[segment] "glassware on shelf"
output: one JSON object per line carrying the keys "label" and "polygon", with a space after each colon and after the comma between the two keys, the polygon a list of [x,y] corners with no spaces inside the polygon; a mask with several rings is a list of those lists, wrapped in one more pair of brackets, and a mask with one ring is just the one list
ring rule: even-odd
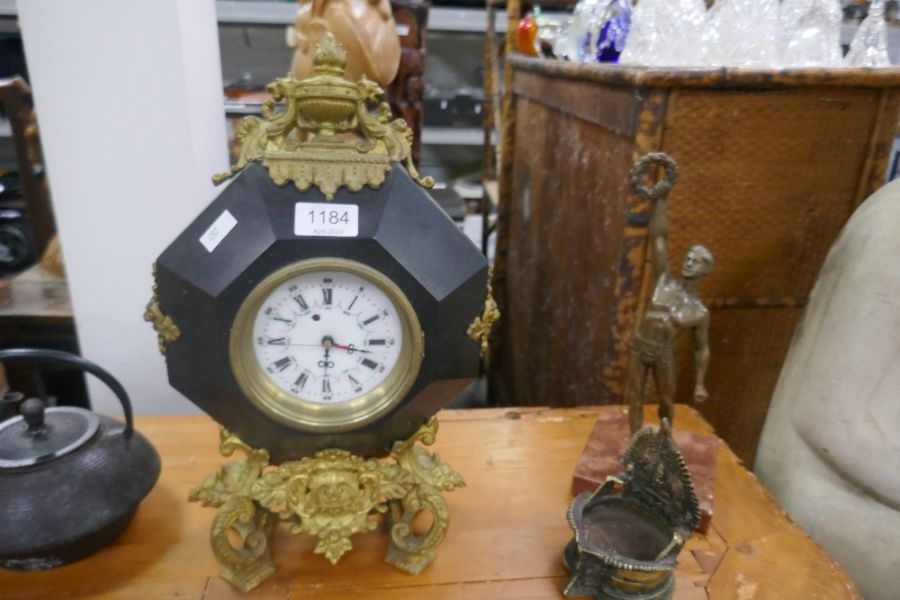
{"label": "glassware on shelf", "polygon": [[578,62],[593,62],[592,43],[592,37],[593,25],[596,20],[597,10],[600,0],[580,0],[574,7],[572,18],[561,27],[553,47],[554,54],[558,57]]}
{"label": "glassware on shelf", "polygon": [[778,55],[781,41],[780,5],[778,0],[718,0],[708,12],[702,35],[701,44],[704,64],[711,66],[763,67],[779,67]]}
{"label": "glassware on shelf", "polygon": [[703,28],[706,10],[704,0],[641,0],[632,10],[631,27],[619,63],[626,64],[652,66],[696,66],[702,64],[701,46],[697,42],[700,38]]}
{"label": "glassware on shelf", "polygon": [[538,28],[536,19],[532,13],[529,13],[519,21],[516,39],[518,48],[520,52],[528,56],[538,56],[538,49],[536,41]]}
{"label": "glassware on shelf", "polygon": [[573,18],[569,18],[562,22],[552,43],[552,49],[556,58],[563,59],[569,59],[573,50],[570,43],[569,34],[570,30],[573,25]]}
{"label": "glassware on shelf", "polygon": [[533,15],[529,13],[519,21],[516,39],[518,51],[528,56],[538,56],[536,43],[537,25]]}
{"label": "glassware on shelf", "polygon": [[643,66],[682,67],[698,66],[768,68],[841,67],[881,67],[890,65],[887,50],[884,0],[872,0],[867,17],[860,25],[847,56],[842,59],[840,41],[843,11],[839,0],[716,0],[707,12],[705,0],[641,0],[634,6],[631,0],[579,0],[570,19],[564,22],[552,21],[552,27],[542,27],[538,16],[537,39],[541,53],[580,62],[614,62]]}
{"label": "glassware on shelf", "polygon": [[786,67],[842,67],[843,60],[840,42],[842,11],[840,0],[784,0],[781,7],[782,37],[782,45],[781,64]]}
{"label": "glassware on shelf", "polygon": [[887,34],[884,16],[884,0],[872,0],[869,7],[868,16],[861,22],[851,43],[849,51],[844,59],[846,66],[875,68],[880,67],[887,67],[891,65],[887,50]]}
{"label": "glassware on shelf", "polygon": [[562,57],[579,62],[617,62],[620,54],[623,50],[630,27],[632,9],[630,0],[580,0],[576,5],[571,19],[560,26],[553,44],[553,50],[557,57]]}
{"label": "glassware on shelf", "polygon": [[609,0],[604,9],[597,24],[594,48],[594,55],[597,61],[614,63],[618,62],[625,45],[631,27],[632,9],[631,0]]}
{"label": "glassware on shelf", "polygon": [[534,14],[537,30],[535,44],[539,54],[544,57],[552,58],[556,57],[555,50],[555,43],[559,36],[562,25],[558,20],[548,17],[542,13],[539,6],[534,6]]}

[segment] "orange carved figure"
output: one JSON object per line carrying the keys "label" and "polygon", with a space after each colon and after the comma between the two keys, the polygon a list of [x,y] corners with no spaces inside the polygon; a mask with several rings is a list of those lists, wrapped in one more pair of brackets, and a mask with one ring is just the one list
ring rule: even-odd
{"label": "orange carved figure", "polygon": [[300,7],[294,25],[287,31],[287,44],[295,49],[290,73],[299,80],[313,75],[312,61],[316,44],[322,40],[327,32],[331,32],[347,53],[346,79],[356,81],[363,75],[383,86],[389,84],[397,74],[400,58],[400,43],[389,0],[299,0]]}

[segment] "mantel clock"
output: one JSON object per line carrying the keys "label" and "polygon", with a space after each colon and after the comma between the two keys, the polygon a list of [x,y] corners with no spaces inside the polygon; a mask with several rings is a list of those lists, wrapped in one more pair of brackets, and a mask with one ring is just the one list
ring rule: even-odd
{"label": "mantel clock", "polygon": [[[411,133],[402,120],[392,120],[379,87],[364,78],[354,84],[343,78],[344,52],[329,35],[316,49],[314,77],[301,81],[283,77],[268,86],[273,99],[265,105],[262,118],[250,117],[240,123],[241,156],[234,168],[214,179],[231,182],[157,259],[154,294],[145,316],[156,328],[172,386],[222,424],[221,449],[226,456],[239,449],[247,456],[222,468],[194,490],[191,499],[219,508],[213,524],[213,549],[225,567],[224,577],[244,590],[252,588],[273,572],[267,542],[278,519],[292,521],[294,531],[319,535],[317,551],[334,562],[350,547],[349,536],[377,526],[371,515],[383,513],[392,533],[387,562],[416,573],[430,562],[447,526],[447,509],[440,493],[463,484],[461,476],[415,442],[432,443],[438,426],[432,417],[474,378],[478,371],[479,346],[497,312],[485,299],[488,275],[486,260],[425,191],[431,180],[419,176],[410,159]],[[426,536],[413,536],[409,524],[419,510],[430,510],[434,523]]]}

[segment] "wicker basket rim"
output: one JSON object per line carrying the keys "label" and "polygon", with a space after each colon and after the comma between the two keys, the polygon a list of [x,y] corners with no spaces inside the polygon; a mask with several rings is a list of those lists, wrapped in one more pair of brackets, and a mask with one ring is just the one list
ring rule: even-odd
{"label": "wicker basket rim", "polygon": [[527,57],[519,54],[510,57],[509,62],[513,70],[532,72],[552,77],[600,82],[615,85],[645,87],[759,88],[779,88],[813,86],[886,88],[900,86],[900,67],[876,69],[856,68],[812,68],[772,69],[709,67],[644,67],[613,64],[595,64],[577,63],[559,60]]}

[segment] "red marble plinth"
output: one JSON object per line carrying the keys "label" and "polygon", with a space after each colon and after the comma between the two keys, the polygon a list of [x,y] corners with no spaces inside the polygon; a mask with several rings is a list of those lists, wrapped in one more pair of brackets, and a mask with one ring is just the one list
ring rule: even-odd
{"label": "red marble plinth", "polygon": [[[626,451],[631,438],[627,416],[627,411],[602,412],[597,420],[574,473],[572,487],[573,495],[595,490],[607,477],[625,471],[619,460]],[[713,495],[719,438],[677,430],[677,422],[672,436],[683,456],[691,476],[699,502],[701,516],[697,529],[701,534],[708,531],[713,512]]]}

